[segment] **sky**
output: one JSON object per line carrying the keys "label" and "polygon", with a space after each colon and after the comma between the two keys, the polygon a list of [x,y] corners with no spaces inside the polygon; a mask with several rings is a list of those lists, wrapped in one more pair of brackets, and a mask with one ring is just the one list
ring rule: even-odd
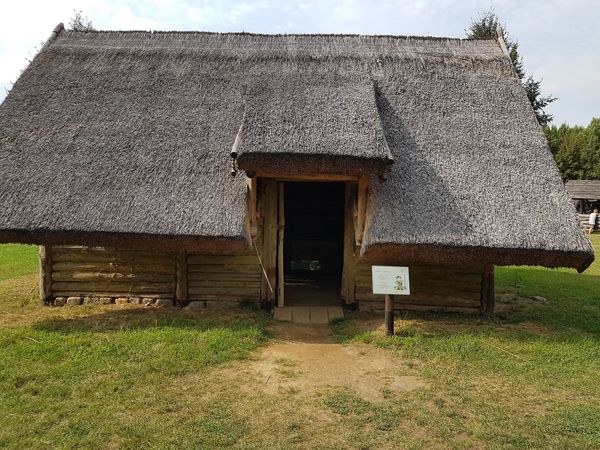
{"label": "sky", "polygon": [[498,14],[510,35],[517,40],[527,73],[542,81],[542,92],[559,98],[546,109],[554,116],[554,124],[587,125],[594,116],[600,118],[600,0],[336,0],[281,0],[277,1],[211,0],[42,0],[2,1],[2,25],[0,29],[0,102],[40,45],[60,21],[66,24],[76,11],[82,11],[98,30],[196,30],[222,32],[241,31],[263,33],[335,33],[421,35],[463,37],[471,19],[492,8]]}

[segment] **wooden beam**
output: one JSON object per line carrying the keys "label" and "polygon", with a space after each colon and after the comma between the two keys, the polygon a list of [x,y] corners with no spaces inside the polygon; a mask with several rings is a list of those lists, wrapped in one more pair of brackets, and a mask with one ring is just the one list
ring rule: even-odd
{"label": "wooden beam", "polygon": [[354,210],[355,191],[353,183],[346,183],[345,189],[344,234],[343,266],[342,283],[342,294],[346,304],[351,304],[355,303],[355,253]]}
{"label": "wooden beam", "polygon": [[384,299],[385,305],[384,303],[385,318],[386,332],[386,336],[394,336],[394,313],[393,296],[386,294]]}
{"label": "wooden beam", "polygon": [[266,301],[273,302],[275,294],[272,289],[275,289],[276,283],[277,247],[277,182],[273,179],[262,179],[260,184],[261,188],[259,199],[259,213],[263,218],[263,230],[262,251],[261,256],[267,275],[268,282],[263,276],[261,286],[261,298]]}
{"label": "wooden beam", "polygon": [[178,253],[176,261],[176,280],[175,297],[175,301],[178,306],[182,306],[188,302],[188,284],[187,273],[188,269],[187,264],[187,253]]}
{"label": "wooden beam", "polygon": [[328,174],[324,173],[320,174],[284,174],[259,172],[255,176],[263,178],[271,178],[280,181],[305,181],[328,182],[341,182],[352,181],[357,182],[360,178],[357,176],[334,174]]}
{"label": "wooden beam", "polygon": [[40,297],[42,304],[48,304],[52,297],[52,246],[39,245],[39,287]]}
{"label": "wooden beam", "polygon": [[494,271],[494,266],[490,264],[484,266],[484,269],[482,274],[481,289],[481,307],[480,309],[482,314],[489,315],[493,314],[495,305]]}
{"label": "wooden beam", "polygon": [[368,186],[369,182],[368,178],[363,176],[359,180],[358,184],[357,203],[356,221],[355,238],[355,242],[357,246],[361,246],[364,233],[365,224],[366,218],[367,200],[368,194]]}
{"label": "wooden beam", "polygon": [[279,181],[278,186],[278,237],[277,256],[278,254],[277,263],[278,272],[277,283],[277,303],[278,307],[284,307],[284,295],[285,291],[284,286],[284,244],[285,222],[284,197],[284,183]]}
{"label": "wooden beam", "polygon": [[248,210],[248,214],[250,229],[250,233],[253,239],[256,239],[257,233],[257,194],[256,190],[257,188],[257,182],[256,177],[247,179],[248,187],[248,204],[247,206]]}

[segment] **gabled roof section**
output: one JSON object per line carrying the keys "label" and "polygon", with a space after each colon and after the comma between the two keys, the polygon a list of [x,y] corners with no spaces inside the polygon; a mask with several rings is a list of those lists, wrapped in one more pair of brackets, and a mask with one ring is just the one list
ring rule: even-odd
{"label": "gabled roof section", "polygon": [[586,200],[600,200],[600,180],[568,180],[565,185],[567,191],[571,199],[577,200],[581,199]]}
{"label": "gabled roof section", "polygon": [[243,126],[240,132],[238,165],[248,173],[300,174],[305,173],[336,173],[356,175],[384,174],[393,160],[385,139],[376,103],[373,81],[365,74],[343,74],[309,68],[301,69],[285,67],[267,77],[256,77],[245,93],[245,113]]}

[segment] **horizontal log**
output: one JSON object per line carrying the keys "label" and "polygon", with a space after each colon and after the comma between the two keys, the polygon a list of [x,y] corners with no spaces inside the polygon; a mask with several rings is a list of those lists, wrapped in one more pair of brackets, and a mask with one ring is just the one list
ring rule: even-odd
{"label": "horizontal log", "polygon": [[[475,314],[479,312],[479,308],[473,307],[438,306],[418,305],[414,305],[404,304],[398,305],[394,304],[394,309],[400,311],[433,311],[456,312],[471,314]],[[383,303],[378,303],[361,302],[359,305],[359,310],[364,311],[383,311]]]}
{"label": "horizontal log", "polygon": [[[437,286],[433,283],[430,285],[411,285],[410,288],[411,293],[410,296],[419,296],[436,295],[465,296],[470,297],[474,296],[479,298],[481,291],[481,285],[469,284],[463,287],[461,286],[453,286],[443,285]],[[357,285],[355,289],[357,293],[361,293],[372,294],[372,286]]]}
{"label": "horizontal log", "polygon": [[253,292],[260,289],[260,280],[258,281],[237,281],[221,282],[221,283],[213,281],[188,281],[188,289],[200,288],[217,289],[245,289],[250,292]]}
{"label": "horizontal log", "polygon": [[175,274],[149,273],[145,273],[141,272],[133,273],[97,272],[72,272],[56,271],[52,273],[52,281],[105,281],[130,282],[137,281],[160,282],[175,282]]}
{"label": "horizontal log", "polygon": [[160,264],[155,263],[149,264],[110,262],[70,262],[55,262],[53,265],[53,271],[77,271],[81,272],[85,271],[96,272],[105,272],[109,271],[123,273],[135,273],[139,272],[152,273],[174,273],[173,267],[174,267],[172,263]]}
{"label": "horizontal log", "polygon": [[188,273],[208,273],[212,272],[219,273],[253,273],[261,271],[260,265],[248,264],[244,265],[234,264],[222,264],[212,265],[188,264]]}
{"label": "horizontal log", "polygon": [[113,297],[117,298],[120,297],[137,297],[160,298],[173,298],[173,293],[142,293],[138,294],[129,292],[121,291],[89,291],[74,290],[70,291],[53,291],[53,296],[56,297]]}
{"label": "horizontal log", "polygon": [[54,251],[58,254],[74,254],[78,253],[80,254],[109,255],[129,255],[150,256],[154,257],[158,256],[163,257],[174,257],[174,254],[161,251],[133,250],[104,247],[93,247],[71,246],[53,246]]}
{"label": "horizontal log", "polygon": [[63,253],[57,254],[53,261],[56,262],[84,262],[88,263],[95,262],[110,262],[122,264],[131,264],[170,265],[175,266],[175,262],[174,258],[165,256],[145,256],[130,254],[101,254],[79,253]]}
{"label": "horizontal log", "polygon": [[[394,300],[394,304],[412,304],[419,305],[442,306],[478,307],[480,306],[480,300],[470,298],[447,296],[425,296],[421,297],[411,296],[395,296]],[[357,301],[362,302],[367,301],[384,303],[383,296],[379,295],[360,294],[356,293],[355,297]]]}
{"label": "horizontal log", "polygon": [[225,282],[229,280],[244,281],[260,281],[261,275],[259,272],[253,273],[233,273],[229,274],[225,273],[200,273],[197,272],[193,273],[188,273],[188,280],[204,281],[215,280],[213,281]]}
{"label": "horizontal log", "polygon": [[218,296],[223,295],[246,295],[250,296],[259,295],[260,293],[259,285],[257,289],[252,288],[252,289],[244,287],[231,287],[227,288],[221,287],[188,287],[188,294],[209,294]]}
{"label": "horizontal log", "polygon": [[128,282],[107,281],[99,282],[89,281],[81,282],[53,282],[52,287],[54,291],[85,291],[89,292],[100,291],[110,291],[136,293],[160,293],[169,292],[173,295],[175,286],[174,283]]}
{"label": "horizontal log", "polygon": [[[451,277],[459,276],[480,275],[483,271],[483,266],[479,267],[466,267],[444,266],[409,266],[410,276]],[[357,276],[370,276],[372,273],[372,266],[370,265],[359,264],[356,268],[356,272]]]}
{"label": "horizontal log", "polygon": [[211,265],[218,264],[228,264],[245,265],[249,264],[254,265],[260,264],[256,255],[234,256],[212,255],[199,255],[189,254],[188,257],[188,265],[197,264],[207,264]]}
{"label": "horizontal log", "polygon": [[[479,289],[481,286],[481,273],[478,277],[468,278],[443,279],[437,278],[431,278],[427,280],[423,279],[410,277],[410,284],[411,288],[441,289],[464,288],[475,288]],[[372,284],[371,278],[357,278],[356,285],[359,286],[371,288]]]}
{"label": "horizontal log", "polygon": [[259,295],[226,295],[204,294],[189,294],[188,298],[191,300],[208,301],[228,301],[259,302],[260,300]]}

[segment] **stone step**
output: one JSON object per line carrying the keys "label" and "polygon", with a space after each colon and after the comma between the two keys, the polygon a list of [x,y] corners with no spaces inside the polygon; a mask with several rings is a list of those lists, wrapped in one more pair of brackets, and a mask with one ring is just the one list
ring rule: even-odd
{"label": "stone step", "polygon": [[315,324],[326,324],[335,319],[344,319],[343,308],[339,306],[328,307],[310,306],[293,306],[289,307],[274,308],[274,314],[273,312],[275,320],[288,321],[296,323]]}

